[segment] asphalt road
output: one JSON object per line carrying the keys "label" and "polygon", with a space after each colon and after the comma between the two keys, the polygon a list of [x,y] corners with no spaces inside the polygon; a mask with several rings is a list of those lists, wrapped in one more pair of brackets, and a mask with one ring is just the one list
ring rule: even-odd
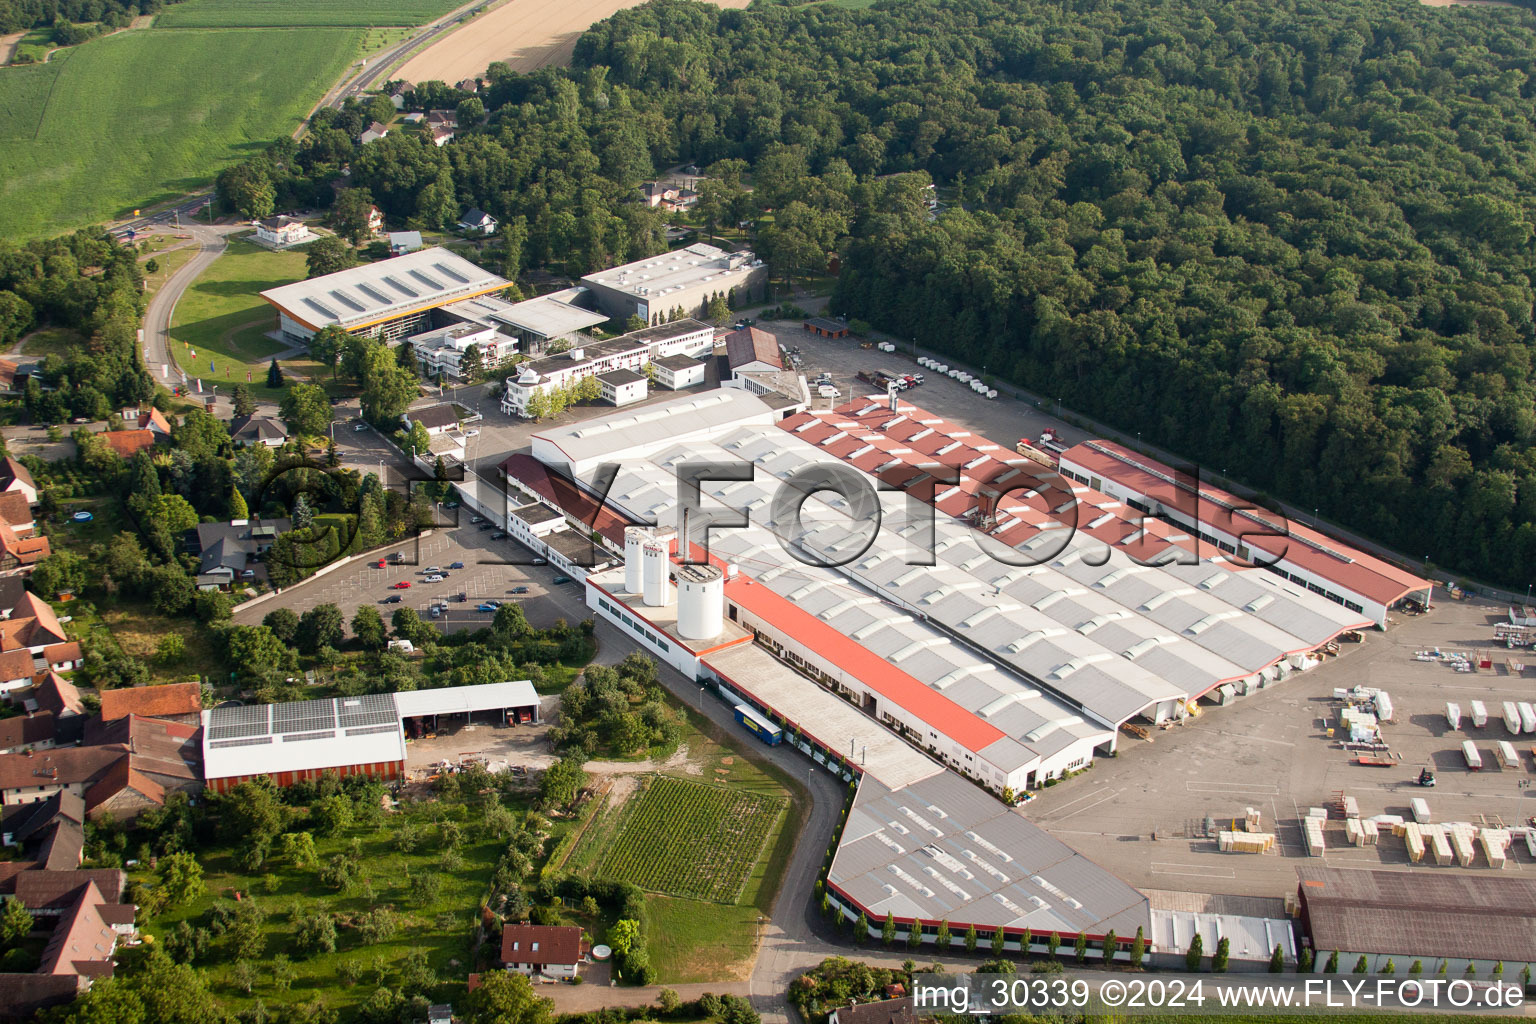
{"label": "asphalt road", "polygon": [[157,382],[168,386],[186,381],[186,374],[178,368],[173,355],[168,337],[176,304],[184,292],[226,249],[228,236],[243,229],[243,225],[199,225],[185,229],[198,241],[199,251],[173,275],[153,296],[144,315],[143,355],[148,369]]}

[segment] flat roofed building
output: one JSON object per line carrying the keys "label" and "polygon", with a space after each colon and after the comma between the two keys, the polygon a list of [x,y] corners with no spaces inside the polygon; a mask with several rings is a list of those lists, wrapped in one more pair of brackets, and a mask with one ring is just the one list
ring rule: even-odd
{"label": "flat roofed building", "polygon": [[601,399],[619,408],[644,400],[647,394],[647,379],[645,375],[629,369],[615,369],[597,376],[601,390]]}
{"label": "flat roofed building", "polygon": [[1127,503],[1148,514],[1162,516],[1184,527],[1240,564],[1266,564],[1269,571],[1321,595],[1385,628],[1388,610],[1408,598],[1428,607],[1431,599],[1432,583],[1384,560],[1190,476],[1146,456],[1108,441],[1087,441],[1070,449],[1060,457],[1060,470],[1070,478]]}
{"label": "flat roofed building", "polygon": [[585,379],[615,370],[641,371],[655,359],[678,354],[694,355],[712,350],[714,328],[697,320],[685,319],[655,327],[647,328],[607,340],[587,342],[562,353],[528,361],[519,365],[517,374],[507,378],[500,408],[508,415],[530,416],[531,403],[538,397],[570,386]]}
{"label": "flat roofed building", "polygon": [[470,348],[476,351],[480,368],[493,368],[514,356],[518,347],[517,339],[500,333],[494,329],[473,324],[461,323],[410,336],[407,340],[423,374],[429,377],[447,376],[456,379],[463,377]]}
{"label": "flat roofed building", "polygon": [[652,361],[655,368],[655,383],[660,387],[673,390],[680,390],[695,386],[704,382],[706,377],[706,365],[704,361],[685,355],[680,354],[666,357]]}
{"label": "flat roofed building", "polygon": [[292,340],[303,344],[322,327],[336,326],[354,334],[365,334],[391,340],[417,333],[430,326],[430,313],[446,305],[506,288],[509,282],[480,268],[444,248],[435,247],[264,291],[260,296],[277,310],[279,331]]}
{"label": "flat roofed building", "polygon": [[560,340],[588,340],[580,332],[607,322],[608,318],[605,314],[585,308],[583,301],[590,301],[590,294],[585,288],[577,287],[514,303],[491,297],[470,300],[445,308],[446,313],[489,326],[495,326],[523,343],[525,351],[539,354],[549,343]]}
{"label": "flat roofed building", "polygon": [[729,252],[703,243],[605,270],[582,278],[582,283],[592,290],[600,310],[620,322],[634,315],[651,324],[680,307],[686,316],[703,316],[710,299],[717,295],[729,297],[733,292],[742,306],[760,300],[768,274],[767,266],[750,251]]}

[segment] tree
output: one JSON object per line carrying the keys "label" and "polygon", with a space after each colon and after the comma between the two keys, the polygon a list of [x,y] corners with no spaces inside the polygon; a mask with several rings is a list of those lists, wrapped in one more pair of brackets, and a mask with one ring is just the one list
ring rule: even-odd
{"label": "tree", "polygon": [[9,948],[15,945],[31,931],[34,925],[33,917],[21,901],[14,899],[7,899],[0,906],[0,943]]}
{"label": "tree", "polygon": [[268,628],[276,639],[283,645],[290,645],[294,643],[298,631],[300,620],[298,614],[289,608],[279,608],[268,612],[262,621],[262,625]]}
{"label": "tree", "polygon": [[1218,946],[1212,958],[1212,970],[1216,973],[1225,973],[1229,965],[1230,947],[1230,939],[1224,936],[1218,942]]}
{"label": "tree", "polygon": [[306,260],[308,278],[312,279],[341,271],[357,265],[356,251],[342,239],[334,236],[324,236],[309,245]]}
{"label": "tree", "polygon": [[456,117],[458,125],[462,128],[474,127],[485,117],[485,105],[478,97],[472,96],[459,102],[456,109]]}
{"label": "tree", "polygon": [[367,188],[350,188],[338,190],[330,212],[329,222],[334,231],[353,246],[360,245],[371,237],[373,233],[370,221],[374,206],[372,195]]}
{"label": "tree", "polygon": [[289,990],[295,977],[295,971],[288,956],[282,953],[276,953],[271,960],[270,969],[273,986],[280,992],[285,992]]}
{"label": "tree", "polygon": [[1335,950],[1329,957],[1324,968],[1324,973],[1333,974],[1338,973],[1340,956],[1339,951]]}
{"label": "tree", "polygon": [[1311,973],[1315,962],[1314,954],[1310,946],[1304,946],[1299,953],[1297,971],[1299,973]]}
{"label": "tree", "polygon": [[286,390],[280,402],[280,413],[293,433],[308,437],[323,435],[333,420],[333,412],[329,397],[323,388],[315,384],[296,383]]}
{"label": "tree", "polygon": [[1078,963],[1082,963],[1086,961],[1088,946],[1087,938],[1085,932],[1079,932],[1074,943],[1074,952],[1075,958]]}
{"label": "tree", "polygon": [[1005,950],[1006,937],[1003,928],[999,927],[994,930],[991,939],[991,951],[995,957],[1000,957],[1004,954]]}
{"label": "tree", "polygon": [[1417,976],[1422,974],[1423,970],[1423,964],[1421,959],[1415,959],[1411,965],[1408,973],[1412,976]]}
{"label": "tree", "polygon": [[228,510],[230,518],[235,520],[248,519],[250,514],[248,506],[239,489],[231,487]]}
{"label": "tree", "polygon": [[468,998],[467,1024],[549,1024],[552,1018],[552,1001],[536,995],[529,979],[517,973],[497,970],[483,974],[481,984]]}
{"label": "tree", "polygon": [[893,946],[896,939],[896,925],[893,914],[888,912],[885,919],[882,929],[882,942],[888,947]]}
{"label": "tree", "polygon": [[1186,954],[1186,970],[1191,973],[1199,972],[1203,955],[1203,936],[1197,932],[1192,939]]}
{"label": "tree", "polygon": [[1132,970],[1140,970],[1144,959],[1146,946],[1143,928],[1139,926],[1131,946],[1129,954],[1129,962]]}
{"label": "tree", "polygon": [[350,625],[353,636],[364,649],[373,650],[381,650],[386,647],[388,638],[387,629],[377,609],[370,605],[362,605],[355,613]]}
{"label": "tree", "polygon": [[294,641],[301,652],[312,655],[322,647],[337,647],[342,641],[344,634],[343,616],[338,606],[332,603],[324,603],[306,611],[300,618]]}
{"label": "tree", "polygon": [[191,852],[179,851],[161,859],[157,868],[160,889],[165,895],[169,906],[184,906],[199,897],[204,892],[203,871],[195,856]]}
{"label": "tree", "polygon": [[306,495],[301,493],[294,498],[291,510],[291,517],[294,530],[308,530],[313,526],[314,518],[314,513]]}
{"label": "tree", "polygon": [[78,554],[67,550],[60,550],[49,555],[37,563],[31,578],[32,590],[49,599],[63,592],[81,593],[86,585],[88,565],[85,559]]}
{"label": "tree", "polygon": [[918,949],[922,940],[922,928],[920,923],[914,918],[909,927],[907,943],[910,949]]}
{"label": "tree", "polygon": [[1284,950],[1281,944],[1277,943],[1272,953],[1269,968],[1269,973],[1283,973],[1285,964]]}
{"label": "tree", "polygon": [[309,340],[308,345],[311,358],[332,369],[334,378],[343,352],[351,335],[341,328],[334,325],[327,325],[314,333]]}
{"label": "tree", "polygon": [[544,807],[564,807],[572,803],[586,783],[586,775],[580,758],[572,754],[567,754],[547,769],[540,783],[540,798]]}
{"label": "tree", "polygon": [[270,363],[266,381],[266,386],[271,389],[277,389],[284,387],[284,376],[279,366],[278,361],[274,358]]}
{"label": "tree", "polygon": [[236,625],[229,627],[223,632],[227,661],[233,666],[249,675],[259,675],[293,663],[293,654],[290,648],[279,640],[266,626],[250,627]]}
{"label": "tree", "polygon": [[964,946],[967,953],[974,953],[977,947],[979,937],[974,924],[968,924],[964,939]]}
{"label": "tree", "polygon": [[1382,974],[1387,975],[1394,975],[1396,971],[1395,962],[1392,958],[1389,957],[1386,962],[1381,971]]}
{"label": "tree", "polygon": [[317,861],[317,852],[313,836],[310,832],[293,832],[282,834],[279,846],[280,854],[293,868],[300,869],[312,867]]}
{"label": "tree", "polygon": [[862,909],[856,920],[854,933],[855,941],[861,945],[867,942],[869,935],[869,922],[867,914]]}
{"label": "tree", "polygon": [[176,633],[167,633],[161,637],[156,646],[156,658],[163,664],[172,664],[181,659],[185,653],[185,641],[183,635]]}
{"label": "tree", "polygon": [[1105,963],[1109,964],[1113,962],[1115,958],[1117,950],[1117,936],[1114,930],[1110,929],[1106,934],[1103,941],[1103,958]]}
{"label": "tree", "polygon": [[353,818],[352,803],[349,798],[339,795],[332,795],[321,798],[310,808],[310,821],[315,833],[323,837],[333,837],[351,825]]}
{"label": "tree", "polygon": [[1061,945],[1061,937],[1058,932],[1054,931],[1049,934],[1047,941],[1047,951],[1049,957],[1055,958]]}
{"label": "tree", "polygon": [[237,418],[253,415],[257,409],[249,388],[244,382],[234,384],[231,395],[233,407],[233,414]]}
{"label": "tree", "polygon": [[940,921],[936,931],[935,940],[936,947],[940,950],[947,951],[951,946],[951,936],[949,924],[946,918]]}
{"label": "tree", "polygon": [[1358,959],[1356,964],[1353,969],[1352,973],[1359,974],[1363,974],[1368,973],[1369,969],[1367,957],[1363,953]]}
{"label": "tree", "polygon": [[413,421],[408,436],[408,454],[415,456],[424,454],[430,451],[431,438],[425,426],[419,421]]}

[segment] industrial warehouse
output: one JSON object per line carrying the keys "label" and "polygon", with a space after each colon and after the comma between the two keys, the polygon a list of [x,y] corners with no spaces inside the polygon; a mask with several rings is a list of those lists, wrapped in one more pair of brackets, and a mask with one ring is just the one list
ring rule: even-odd
{"label": "industrial warehouse", "polygon": [[[1216,547],[1083,483],[1051,492],[1026,458],[892,395],[784,417],[750,392],[721,390],[536,433],[531,453],[503,464],[509,484],[550,503],[552,473],[569,474],[588,495],[603,494],[607,538],[624,531],[625,564],[587,577],[587,603],[644,648],[755,718],[760,739],[791,741],[834,769],[863,780],[828,876],[828,891],[847,913],[936,927],[1003,929],[1009,949],[1040,945],[1050,933],[1191,935],[1226,930],[1254,937],[1252,958],[1269,957],[1269,936],[1290,956],[1296,951],[1284,919],[1176,913],[1153,906],[1141,893],[975,787],[1013,800],[1115,751],[1121,724],[1181,721],[1203,703],[1225,705],[1321,663],[1320,650],[1343,633],[1371,625],[1369,617],[1270,572],[1227,565]],[[700,508],[687,523],[677,499],[686,467],[707,464]],[[876,478],[902,494],[880,508],[878,545],[867,528]],[[602,464],[619,467],[610,487],[596,486]],[[847,484],[849,474],[870,484],[868,496]]]}

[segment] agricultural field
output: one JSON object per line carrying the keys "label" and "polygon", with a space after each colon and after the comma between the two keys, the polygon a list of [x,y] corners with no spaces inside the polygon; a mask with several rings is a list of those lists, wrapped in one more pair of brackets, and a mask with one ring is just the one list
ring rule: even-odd
{"label": "agricultural field", "polygon": [[335,26],[352,27],[385,26],[413,26],[426,24],[461,5],[455,0],[188,0],[163,9],[156,22],[156,26],[185,28]]}
{"label": "agricultural field", "polygon": [[260,298],[260,291],[305,278],[307,260],[302,250],[270,251],[241,238],[232,239],[224,253],[184,292],[176,307],[169,338],[179,365],[208,384],[246,383],[248,375],[254,394],[266,395],[265,380],[270,358],[290,347],[264,336],[276,327],[274,308]]}
{"label": "agricultural field", "polygon": [[212,30],[154,29],[117,33],[56,55],[46,66],[0,68],[0,237],[19,239],[51,234],[82,224],[111,219],[204,185],[225,165],[297,127],[316,101],[340,76],[359,51],[364,32],[355,28]]}
{"label": "agricultural field", "polygon": [[631,882],[650,892],[721,903],[736,903],[753,869],[762,856],[768,838],[784,813],[786,800],[661,775],[648,778],[642,792],[631,799],[623,819],[598,868],[598,876]]}

